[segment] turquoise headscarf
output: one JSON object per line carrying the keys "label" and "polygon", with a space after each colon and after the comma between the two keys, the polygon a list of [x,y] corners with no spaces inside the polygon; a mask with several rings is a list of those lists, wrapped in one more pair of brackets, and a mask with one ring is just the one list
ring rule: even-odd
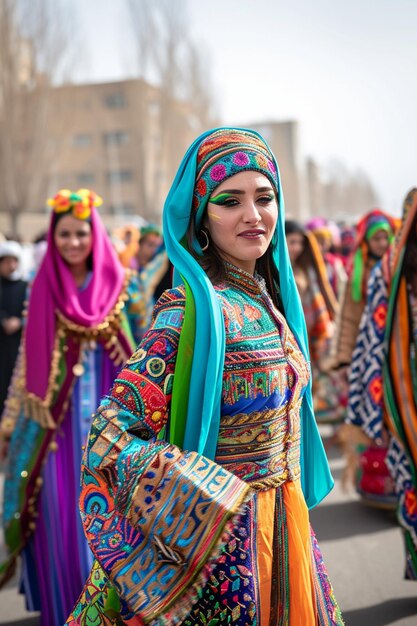
{"label": "turquoise headscarf", "polygon": [[[267,150],[276,169],[275,182],[279,206],[279,215],[275,234],[271,243],[273,260],[279,273],[281,294],[286,319],[305,357],[309,361],[308,341],[303,311],[288,255],[284,228],[285,218],[284,201],[277,162],[263,138],[256,132],[248,129],[218,128],[206,132],[196,139],[187,151],[180,165],[164,205],[163,218],[164,239],[168,256],[174,267],[174,286],[183,283],[186,291],[186,305],[175,370],[169,431],[166,435],[170,442],[185,449],[194,450],[212,459],[215,455],[219,430],[223,372],[225,353],[225,335],[224,320],[219,299],[207,275],[187,249],[186,234],[193,211],[193,199],[197,175],[197,158],[201,144],[211,135],[224,133],[226,145],[228,134],[236,132],[246,133],[261,141]],[[310,382],[304,395],[301,410],[301,476],[303,492],[309,509],[319,503],[328,493],[334,484],[314,416]],[[199,248],[198,242],[193,243],[195,250]]]}

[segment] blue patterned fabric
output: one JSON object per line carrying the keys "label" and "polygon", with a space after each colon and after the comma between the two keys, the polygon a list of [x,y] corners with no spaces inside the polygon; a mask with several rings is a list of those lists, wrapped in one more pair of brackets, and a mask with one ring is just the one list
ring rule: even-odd
{"label": "blue patterned fabric", "polygon": [[346,422],[361,427],[367,435],[377,443],[382,444],[383,408],[383,388],[382,369],[385,352],[384,345],[385,326],[388,302],[387,287],[380,262],[373,269],[368,282],[367,301],[360,323],[355,349],[353,353],[351,370],[349,378],[349,397]]}

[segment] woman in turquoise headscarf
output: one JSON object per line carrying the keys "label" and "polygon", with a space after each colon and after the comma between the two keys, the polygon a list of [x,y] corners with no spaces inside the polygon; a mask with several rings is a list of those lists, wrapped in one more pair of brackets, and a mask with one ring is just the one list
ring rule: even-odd
{"label": "woman in turquoise headscarf", "polygon": [[152,325],[99,407],[85,452],[80,504],[85,531],[96,560],[84,591],[67,624],[182,624],[186,626],[209,624],[317,626],[343,624],[309,520],[307,511],[327,495],[333,483],[313,415],[305,323],[285,244],[284,203],[277,164],[268,146],[256,132],[242,129],[222,128],[203,134],[191,145],[180,166],[164,206],[164,236],[168,255],[174,266],[174,288],[164,293],[155,307]]}

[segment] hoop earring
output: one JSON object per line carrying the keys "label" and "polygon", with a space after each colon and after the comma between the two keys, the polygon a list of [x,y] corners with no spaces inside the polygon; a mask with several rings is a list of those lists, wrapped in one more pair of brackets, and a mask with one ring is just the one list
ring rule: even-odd
{"label": "hoop earring", "polygon": [[201,249],[204,253],[207,250],[210,244],[209,236],[207,231],[203,229],[201,229],[200,234],[204,235],[206,239],[206,241],[204,245],[201,245]]}

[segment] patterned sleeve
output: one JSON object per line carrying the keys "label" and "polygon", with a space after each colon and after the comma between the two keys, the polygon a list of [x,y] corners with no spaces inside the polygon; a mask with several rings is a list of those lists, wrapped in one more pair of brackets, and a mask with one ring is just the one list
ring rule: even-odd
{"label": "patterned sleeve", "polygon": [[349,398],[346,422],[361,427],[365,434],[377,443],[382,443],[383,411],[383,394],[382,371],[384,355],[384,337],[388,302],[387,297],[387,288],[384,278],[381,264],[377,264],[373,270],[368,283],[367,302],[361,320],[355,348],[352,359],[352,365],[349,380]]}
{"label": "patterned sleeve", "polygon": [[139,342],[143,334],[142,328],[146,310],[145,301],[140,289],[140,280],[137,272],[131,270],[126,292],[128,298],[126,304],[126,315],[133,338],[136,346]]}
{"label": "patterned sleeve", "polygon": [[[119,596],[121,617],[128,623],[136,624],[161,619],[161,623],[169,623],[170,611],[187,613],[195,601],[199,590],[209,575],[235,517],[250,494],[248,485],[217,464],[194,452],[183,451],[163,440],[163,433],[168,421],[171,393],[180,330],[184,312],[184,296],[182,290],[172,290],[164,293],[155,307],[152,325],[136,351],[115,380],[111,392],[103,401],[94,420],[83,461],[80,506],[86,536],[96,559],[94,577],[110,580]],[[93,577],[89,583],[67,624],[88,624]],[[101,603],[94,601],[94,612]]]}

